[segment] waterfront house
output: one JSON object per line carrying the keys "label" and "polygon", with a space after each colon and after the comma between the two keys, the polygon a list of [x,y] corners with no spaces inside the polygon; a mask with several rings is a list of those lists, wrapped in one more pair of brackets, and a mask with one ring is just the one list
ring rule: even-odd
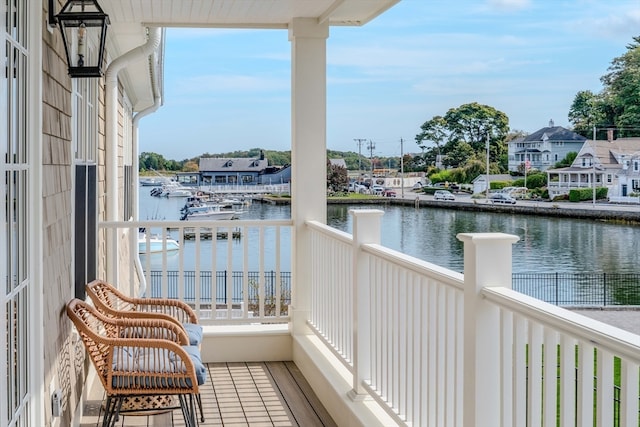
{"label": "waterfront house", "polygon": [[638,190],[640,181],[638,155],[640,151],[640,138],[619,138],[610,140],[586,140],[570,167],[547,170],[549,195],[551,199],[559,195],[567,195],[571,189],[607,187],[609,200],[622,200]]}
{"label": "waterfront house", "polygon": [[508,143],[508,170],[511,172],[522,172],[525,165],[529,169],[533,169],[541,171],[547,170],[559,161],[563,160],[569,152],[578,152],[587,138],[565,128],[560,126],[555,126],[553,120],[550,120],[549,125],[540,129],[533,133],[522,138],[516,138]]}
{"label": "waterfront house", "polygon": [[[185,235],[185,224],[178,221],[137,221],[137,138],[139,121],[163,105],[164,27],[176,26],[262,29],[287,32],[291,48],[291,102],[292,200],[290,220],[226,224],[203,222],[202,227],[231,235],[231,227],[256,230],[262,246],[247,248],[228,239],[229,252],[238,249],[264,273],[267,253],[290,258],[291,276],[290,296],[279,286],[268,302],[264,275],[251,280],[251,300],[237,303],[228,294],[220,306],[211,301],[210,288],[185,288],[187,276],[183,263],[173,283],[163,260],[158,295],[183,298],[192,304],[206,329],[201,351],[205,362],[293,360],[338,425],[461,425],[465,426],[554,425],[559,418],[566,425],[610,425],[615,416],[622,426],[637,425],[640,342],[636,336],[511,291],[511,246],[517,237],[498,234],[461,234],[465,265],[464,276],[380,246],[379,210],[354,211],[354,233],[350,235],[326,227],[326,49],[331,25],[364,25],[394,5],[398,0],[183,0],[179,2],[98,0],[110,20],[104,55],[105,74],[99,78],[70,78],[60,31],[49,27],[49,12],[59,12],[63,1],[5,0],[0,14],[4,71],[0,79],[0,136],[3,166],[1,247],[0,348],[0,426],[67,426],[80,424],[87,393],[96,376],[85,356],[85,350],[63,309],[73,297],[84,298],[84,284],[95,278],[105,279],[131,295],[142,292],[151,272],[138,261],[138,228],[165,234],[169,228]],[[73,58],[100,49],[99,41],[82,33],[71,36]],[[190,224],[197,259],[201,229]],[[289,238],[290,253],[277,252],[282,239]],[[555,360],[561,347],[560,368],[541,360]],[[594,379],[594,358],[598,358],[596,383]],[[194,274],[202,273],[196,258]]]}
{"label": "waterfront house", "polygon": [[259,183],[258,177],[267,169],[268,163],[262,152],[259,158],[216,158],[204,157],[200,159],[199,167],[201,179],[201,185],[255,185]]}

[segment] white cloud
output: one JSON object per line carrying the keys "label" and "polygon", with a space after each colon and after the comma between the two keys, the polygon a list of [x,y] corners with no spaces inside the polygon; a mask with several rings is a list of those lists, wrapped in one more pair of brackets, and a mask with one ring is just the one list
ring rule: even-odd
{"label": "white cloud", "polygon": [[530,6],[530,0],[489,0],[488,2],[489,6],[495,9],[507,11],[515,11],[525,9]]}
{"label": "white cloud", "polygon": [[638,35],[638,28],[640,28],[640,7],[637,7],[628,9],[611,7],[611,13],[599,15],[593,14],[590,16],[577,20],[573,23],[572,27],[593,35],[627,42],[631,42],[631,38]]}

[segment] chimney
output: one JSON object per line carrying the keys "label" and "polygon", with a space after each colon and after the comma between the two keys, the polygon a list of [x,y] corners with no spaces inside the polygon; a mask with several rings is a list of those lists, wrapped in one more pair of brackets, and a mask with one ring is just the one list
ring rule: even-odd
{"label": "chimney", "polygon": [[612,129],[607,129],[607,138],[608,142],[612,142],[614,138],[614,130]]}
{"label": "chimney", "polygon": [[260,150],[260,160],[264,160],[264,151],[262,150]]}
{"label": "chimney", "polygon": [[550,119],[549,122],[549,126],[547,127],[554,127],[554,123],[553,119]]}

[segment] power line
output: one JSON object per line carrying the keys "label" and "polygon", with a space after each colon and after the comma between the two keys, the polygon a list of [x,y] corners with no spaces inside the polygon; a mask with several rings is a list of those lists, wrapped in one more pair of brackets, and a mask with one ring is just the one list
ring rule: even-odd
{"label": "power line", "polygon": [[361,155],[361,148],[363,143],[366,142],[366,139],[358,138],[354,138],[354,140],[358,145],[358,151],[359,157],[358,155],[359,165],[359,173],[362,169],[361,164],[362,153]]}
{"label": "power line", "polygon": [[370,139],[367,146],[367,148],[370,152],[370,174],[371,186],[373,186],[373,151],[375,148],[375,143],[373,143]]}

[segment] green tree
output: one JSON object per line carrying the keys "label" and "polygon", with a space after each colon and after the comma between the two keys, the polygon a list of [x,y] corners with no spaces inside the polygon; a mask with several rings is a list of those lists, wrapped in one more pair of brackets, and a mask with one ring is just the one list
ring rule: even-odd
{"label": "green tree", "polygon": [[463,141],[452,141],[445,146],[446,150],[446,156],[443,161],[443,165],[447,167],[454,167],[464,166],[469,158],[473,157],[475,153],[472,146],[468,143]]}
{"label": "green tree", "polygon": [[342,191],[346,188],[348,188],[349,182],[348,176],[347,169],[341,166],[330,164],[332,163],[327,159],[327,189],[331,191],[336,192]]}
{"label": "green tree", "polygon": [[139,171],[162,170],[166,170],[166,161],[162,155],[156,153],[150,152],[142,152],[139,157]]}
{"label": "green tree", "polygon": [[604,88],[604,95],[614,115],[612,124],[621,129],[618,136],[630,136],[637,135],[640,124],[640,36],[636,36],[630,44],[626,46],[628,50],[621,56],[613,59],[608,73],[601,78]]}
{"label": "green tree", "polygon": [[606,107],[603,96],[595,94],[588,90],[577,93],[570,108],[568,116],[569,120],[573,126],[573,130],[577,133],[587,138],[592,138],[594,126],[597,126],[607,122],[606,113]]}
{"label": "green tree", "polygon": [[565,158],[556,163],[555,162],[554,168],[558,168],[567,167],[571,166],[571,165],[577,156],[578,152],[570,152],[566,154]]}
{"label": "green tree", "polygon": [[640,69],[640,36],[633,37],[633,42],[627,45],[627,51],[621,56],[613,59],[607,73],[600,78],[604,89],[596,95],[590,91],[581,91],[577,93],[570,108],[568,117],[576,132],[588,138],[593,138],[593,130],[595,126],[598,132],[596,138],[603,139],[607,137],[607,128],[617,128],[618,133],[614,137],[637,136],[640,132]]}
{"label": "green tree", "polygon": [[421,125],[421,131],[415,138],[417,145],[423,150],[427,149],[427,143],[431,142],[436,147],[431,147],[434,152],[434,156],[441,153],[441,148],[449,139],[450,131],[445,120],[442,116],[434,116],[434,117]]}
{"label": "green tree", "polygon": [[449,109],[444,116],[435,116],[421,126],[421,131],[415,138],[418,145],[424,149],[427,142],[433,143],[438,152],[429,151],[425,153],[428,159],[435,158],[434,154],[442,154],[447,156],[442,163],[449,167],[463,166],[472,157],[485,156],[487,139],[489,137],[490,157],[494,163],[504,158],[507,152],[507,145],[505,141],[509,131],[508,120],[506,114],[492,107],[475,102]]}

